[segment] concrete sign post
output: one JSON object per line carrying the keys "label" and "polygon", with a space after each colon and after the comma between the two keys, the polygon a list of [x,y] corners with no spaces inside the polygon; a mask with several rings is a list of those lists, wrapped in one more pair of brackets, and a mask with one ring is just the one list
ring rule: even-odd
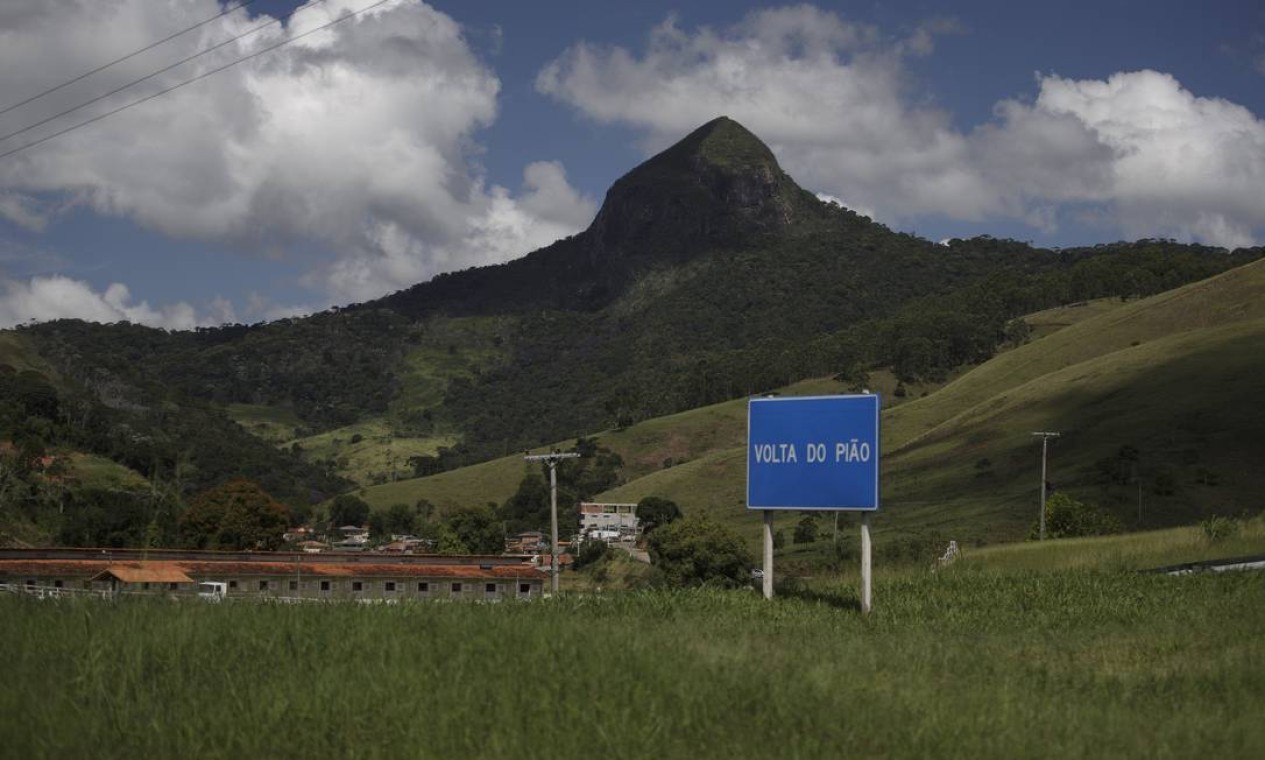
{"label": "concrete sign post", "polygon": [[879,508],[879,397],[873,394],[833,396],[760,398],[748,400],[747,507],[764,511],[764,596],[773,597],[772,527],[773,513],[778,510],[805,511],[862,511],[862,611],[870,610],[871,566],[869,514]]}

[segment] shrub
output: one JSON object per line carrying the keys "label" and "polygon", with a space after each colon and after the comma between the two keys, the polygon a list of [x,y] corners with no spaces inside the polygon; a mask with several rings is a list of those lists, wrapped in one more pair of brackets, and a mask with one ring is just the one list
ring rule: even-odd
{"label": "shrub", "polygon": [[588,539],[581,543],[575,553],[574,558],[573,569],[578,570],[597,563],[606,558],[613,551],[605,541],[598,539]]}
{"label": "shrub", "polygon": [[793,543],[798,544],[812,543],[817,540],[819,533],[819,528],[816,516],[810,514],[802,517],[798,523],[793,534]]}
{"label": "shrub", "polygon": [[[1111,534],[1120,532],[1122,528],[1117,518],[1095,506],[1077,500],[1062,492],[1056,492],[1047,499],[1045,504],[1046,534],[1047,538],[1062,538]],[[1030,539],[1039,537],[1039,522],[1033,526],[1029,534]]]}
{"label": "shrub", "polygon": [[668,524],[682,516],[679,506],[673,501],[665,498],[654,496],[648,496],[639,501],[636,507],[636,515],[642,527],[642,533],[648,535],[657,528]]}
{"label": "shrub", "polygon": [[1238,521],[1220,516],[1214,516],[1200,523],[1203,532],[1210,542],[1215,543],[1232,537],[1238,533],[1241,527]]}
{"label": "shrub", "polygon": [[705,517],[682,518],[660,527],[648,538],[648,550],[653,562],[668,583],[676,585],[693,585],[716,584],[728,587],[744,586],[748,581],[752,558],[742,541],[729,529]]}

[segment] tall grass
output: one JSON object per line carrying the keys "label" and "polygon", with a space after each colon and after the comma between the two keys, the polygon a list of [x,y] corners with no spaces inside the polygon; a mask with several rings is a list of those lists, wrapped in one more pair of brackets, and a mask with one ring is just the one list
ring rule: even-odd
{"label": "tall grass", "polygon": [[1210,537],[1199,525],[1156,531],[1040,542],[1015,543],[965,550],[964,559],[968,565],[997,570],[1064,569],[1097,567],[1119,570],[1138,570],[1206,560],[1231,558],[1265,554],[1265,515],[1250,519],[1224,522],[1234,528],[1227,536],[1218,538]]}
{"label": "tall grass", "polygon": [[1064,757],[1068,756],[1257,757],[1265,746],[1265,640],[1265,575],[1241,573],[1178,578],[1097,571],[1003,572],[965,567],[936,575],[908,575],[879,579],[872,616],[859,615],[853,586],[824,584],[768,603],[749,592],[687,591],[571,596],[532,603],[286,606],[125,601],[116,604],[0,598],[0,637],[6,642],[5,689],[0,692],[0,744],[11,757],[817,757]]}

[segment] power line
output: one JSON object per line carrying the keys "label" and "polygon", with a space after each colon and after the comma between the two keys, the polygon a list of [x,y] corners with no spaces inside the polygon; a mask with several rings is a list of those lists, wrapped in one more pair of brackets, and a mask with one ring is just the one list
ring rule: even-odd
{"label": "power line", "polygon": [[44,143],[133,107],[144,103],[183,87],[292,43],[317,32],[321,31],[380,6],[393,0],[379,0],[359,10],[350,12],[318,27],[206,72],[187,80],[64,129],[19,147],[0,154],[0,160]]}
{"label": "power line", "polygon": [[187,33],[219,19],[253,3],[256,0],[244,0],[238,4],[227,7],[217,15],[194,24],[146,46],[102,65],[51,88],[42,91],[20,102],[11,105],[0,111],[0,115],[5,114],[102,71],[150,50]]}
{"label": "power line", "polygon": [[273,25],[281,23],[301,11],[312,6],[301,6],[279,19],[274,19],[259,25],[243,33],[187,57],[108,92],[10,133],[0,136],[0,142],[10,139],[112,96],[182,65],[233,43]]}

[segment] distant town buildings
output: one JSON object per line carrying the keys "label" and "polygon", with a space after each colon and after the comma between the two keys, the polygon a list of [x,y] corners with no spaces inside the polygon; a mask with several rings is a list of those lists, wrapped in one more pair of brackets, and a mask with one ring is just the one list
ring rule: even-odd
{"label": "distant town buildings", "polygon": [[0,549],[0,590],[23,592],[45,596],[142,594],[197,598],[200,585],[213,584],[224,591],[223,598],[293,601],[395,601],[449,599],[494,601],[540,597],[545,577],[525,556],[471,556],[348,554],[221,552],[164,550],[155,551],[84,549]]}
{"label": "distant town buildings", "polygon": [[639,528],[639,522],[636,516],[636,504],[624,503],[606,503],[584,502],[579,505],[580,517],[580,533],[583,538],[611,541],[624,540],[630,541],[636,539]]}

